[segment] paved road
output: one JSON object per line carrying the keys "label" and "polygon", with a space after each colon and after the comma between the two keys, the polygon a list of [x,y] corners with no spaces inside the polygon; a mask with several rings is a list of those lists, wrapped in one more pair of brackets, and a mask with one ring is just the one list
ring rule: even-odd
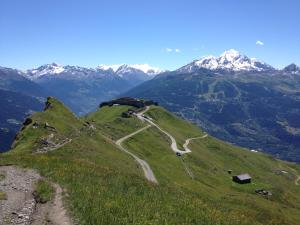
{"label": "paved road", "polygon": [[122,142],[123,142],[133,136],[151,127],[151,125],[149,125],[147,126],[142,128],[120,139],[116,141],[116,143],[119,147],[120,149],[133,157],[138,163],[142,168],[144,172],[146,179],[154,183],[158,183],[156,179],[152,170],[147,162],[139,158],[139,157],[132,153],[128,150],[122,146]]}

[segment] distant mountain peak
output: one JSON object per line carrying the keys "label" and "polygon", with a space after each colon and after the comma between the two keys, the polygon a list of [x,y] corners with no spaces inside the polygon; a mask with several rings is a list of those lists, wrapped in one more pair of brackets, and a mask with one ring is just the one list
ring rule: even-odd
{"label": "distant mountain peak", "polygon": [[101,64],[95,69],[104,70],[110,70],[114,72],[115,72],[123,65],[125,64],[117,64],[109,65]]}
{"label": "distant mountain peak", "polygon": [[58,64],[53,62],[54,63],[48,64],[46,64],[34,69],[28,70],[27,71],[28,75],[29,73],[31,77],[39,77],[48,74],[57,74],[61,73],[65,70],[64,66]]}
{"label": "distant mountain peak", "polygon": [[124,64],[104,65],[102,64],[98,66],[97,69],[104,70],[110,70],[118,74],[129,73],[135,71],[133,72],[137,72],[139,71],[144,73],[148,75],[156,75],[163,72],[164,71],[156,67],[153,67],[147,64],[134,64],[130,65]]}
{"label": "distant mountain peak", "polygon": [[240,57],[241,57],[241,53],[239,51],[232,49],[230,49],[228,50],[223,53],[222,53],[220,57],[229,61],[232,61]]}
{"label": "distant mountain peak", "polygon": [[220,70],[241,71],[262,71],[273,70],[273,67],[263,62],[258,61],[254,58],[250,58],[242,54],[238,51],[233,49],[229,49],[220,55],[219,57],[211,56],[204,57],[178,69],[179,72],[194,72],[199,69],[203,68],[211,70]]}
{"label": "distant mountain peak", "polygon": [[300,67],[298,66],[294,63],[293,63],[289,65],[284,68],[283,71],[286,72],[294,74],[300,74]]}

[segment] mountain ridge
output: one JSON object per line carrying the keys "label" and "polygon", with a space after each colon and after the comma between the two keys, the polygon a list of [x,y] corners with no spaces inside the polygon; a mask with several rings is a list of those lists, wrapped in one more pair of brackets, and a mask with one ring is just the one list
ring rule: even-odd
{"label": "mountain ridge", "polygon": [[[12,164],[37,170],[46,179],[59,184],[64,191],[65,206],[78,223],[83,225],[98,224],[130,224],[134,221],[139,224],[191,224],[204,225],[211,224],[234,225],[295,225],[299,220],[300,198],[297,180],[300,172],[298,165],[275,159],[271,156],[262,153],[248,151],[205,135],[199,128],[158,106],[152,106],[143,116],[158,126],[147,127],[147,123],[143,122],[134,115],[126,118],[122,116],[123,112],[139,109],[124,105],[105,106],[84,117],[77,118],[60,102],[53,98],[48,98],[45,111],[32,115],[17,136],[12,151],[1,155],[0,165]],[[123,147],[149,164],[158,182],[154,183],[147,180],[142,169],[132,157],[118,147],[118,141],[130,136],[134,131],[135,135],[122,143]],[[179,149],[183,149],[187,141],[194,137],[206,137],[201,139],[193,139],[189,145],[190,153],[179,156],[173,152],[168,132],[175,140]],[[232,176],[247,172],[251,176],[252,182],[248,184],[239,184],[232,181]]]}
{"label": "mountain ridge", "polygon": [[205,69],[213,71],[234,72],[232,73],[245,72],[282,72],[287,73],[300,74],[300,67],[293,63],[290,64],[281,69],[278,69],[262,61],[260,61],[255,58],[251,58],[234,49],[225,50],[218,58],[212,55],[202,57],[174,70],[163,70],[157,67],[153,67],[148,64],[115,64],[109,65],[101,64],[93,68],[78,66],[66,65],[62,65],[55,63],[45,64],[33,69],[21,70],[8,68],[0,66],[0,69],[13,70],[19,74],[33,80],[38,79],[43,76],[66,74],[87,76],[92,75],[98,76],[113,75],[119,76],[123,78],[130,79],[128,75],[137,74],[147,80],[152,78],[158,75],[170,72],[183,73],[189,73],[196,72],[200,69]]}

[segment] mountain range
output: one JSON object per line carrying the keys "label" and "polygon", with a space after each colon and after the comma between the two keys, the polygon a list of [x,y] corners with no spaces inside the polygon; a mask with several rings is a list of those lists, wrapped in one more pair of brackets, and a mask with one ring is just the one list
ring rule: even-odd
{"label": "mountain range", "polygon": [[138,77],[137,74],[140,75],[140,80],[146,79],[146,77],[151,77],[163,72],[163,71],[158,68],[151,67],[147,64],[142,64],[128,65],[124,64],[114,65],[100,65],[95,68],[88,68],[76,66],[72,66],[66,65],[68,66],[59,65],[55,63],[47,64],[34,69],[30,69],[25,71],[21,71],[18,73],[27,77],[32,80],[35,80],[45,76],[53,75],[60,76],[64,74],[68,74],[70,76],[75,76],[79,78],[86,76],[92,76],[90,75],[98,76],[102,76],[115,75],[127,79],[133,79],[136,77]]}
{"label": "mountain range", "polygon": [[122,93],[139,84],[152,78],[159,73],[164,72],[156,68],[152,67],[146,64],[140,65],[128,65],[124,64],[120,65],[113,65],[109,66],[101,65],[95,68],[87,68],[76,66],[64,66],[54,63],[43,65],[37,68],[24,71],[1,67],[0,71],[2,71],[1,80],[1,85],[4,89],[7,88],[12,91],[19,91],[12,88],[6,87],[8,82],[15,84],[15,80],[19,79],[22,84],[19,86],[31,85],[30,92],[40,89],[45,93],[41,94],[34,95],[36,96],[42,96],[49,95],[54,96],[63,101],[78,115],[82,115],[96,109],[97,106],[100,102],[108,100]]}
{"label": "mountain range", "polygon": [[125,95],[152,99],[178,115],[195,123],[211,134],[223,140],[256,150],[268,152],[280,158],[300,162],[300,70],[298,66],[292,64],[280,70],[262,62],[247,57],[234,50],[228,50],[219,57],[206,57],[195,61],[172,72],[165,73],[130,90]]}
{"label": "mountain range", "polygon": [[[11,91],[21,95],[20,99],[27,95],[31,99],[37,99],[39,103],[48,96],[53,96],[64,102],[74,112],[78,115],[83,115],[95,110],[100,102],[126,95],[137,97],[142,97],[155,100],[168,109],[195,123],[214,136],[239,145],[268,152],[281,158],[299,162],[300,158],[299,149],[300,143],[299,139],[300,131],[299,119],[300,68],[294,63],[282,69],[277,69],[256,59],[248,57],[232,49],[225,52],[218,57],[210,56],[196,60],[174,71],[165,71],[146,65],[100,65],[95,68],[87,68],[76,66],[63,66],[55,63],[44,65],[34,69],[23,71],[0,67],[0,89],[4,91]],[[33,110],[29,102],[24,109],[23,116],[14,119],[19,122],[23,120],[27,112]],[[0,125],[6,131],[10,125],[7,120],[12,118],[5,118]],[[8,111],[13,112],[15,107],[13,103]],[[12,133],[16,132],[18,125]]]}

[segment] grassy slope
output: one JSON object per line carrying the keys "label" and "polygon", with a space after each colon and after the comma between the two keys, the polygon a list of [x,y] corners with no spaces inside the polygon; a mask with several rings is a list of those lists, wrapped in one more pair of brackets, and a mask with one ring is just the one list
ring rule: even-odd
{"label": "grassy slope", "polygon": [[133,108],[134,107],[126,106],[117,106],[115,107],[104,107],[100,110],[95,113],[92,113],[83,118],[84,121],[87,121],[94,125],[100,133],[105,134],[106,137],[108,137],[113,140],[116,140],[124,136],[129,133],[131,133],[137,130],[138,129],[143,127],[143,125],[138,119],[134,118],[129,119],[120,117],[121,114],[129,109]]}
{"label": "grassy slope", "polygon": [[34,193],[36,201],[40,203],[45,203],[53,199],[54,194],[54,190],[52,186],[49,182],[46,181],[41,179],[35,185],[35,191]]}
{"label": "grassy slope", "polygon": [[[46,121],[51,125],[57,128],[59,137],[72,137],[72,141],[60,149],[44,154],[31,154],[41,136],[48,135],[48,131],[42,128],[34,129],[30,125],[23,130],[15,144],[15,149],[8,153],[1,155],[0,164],[12,163],[27,167],[38,169],[42,175],[62,185],[69,193],[67,200],[74,217],[82,224],[239,224],[295,224],[299,219],[300,202],[299,197],[299,188],[294,185],[293,181],[295,172],[288,167],[292,167],[299,173],[299,167],[275,160],[268,156],[244,151],[232,146],[211,138],[193,141],[190,146],[194,153],[185,156],[184,161],[194,174],[194,181],[186,175],[181,160],[169,149],[169,140],[155,128],[151,128],[126,141],[128,148],[148,161],[159,181],[159,185],[154,185],[146,181],[141,170],[130,157],[117,149],[110,139],[115,140],[145,125],[134,118],[124,119],[119,115],[129,107],[106,107],[80,120],[75,117],[57,101],[51,99],[52,107],[45,112],[33,115],[33,121]],[[158,107],[154,107],[148,114],[156,120],[158,124],[173,135],[182,144],[186,138],[204,135],[199,129],[186,122],[181,120]],[[234,173],[243,172],[249,172],[254,178],[254,185],[235,185],[230,180],[227,169],[232,169]],[[266,187],[274,192],[274,196],[270,200],[254,195],[253,190],[257,187]],[[93,131],[83,126],[85,120],[94,124],[97,130]],[[276,170],[287,170],[288,174],[275,175]]]}
{"label": "grassy slope", "polygon": [[[299,187],[294,184],[296,174],[293,168],[295,165],[277,160],[265,154],[249,152],[215,139],[211,137],[204,139],[193,140],[190,145],[193,152],[184,156],[183,160],[194,175],[194,179],[192,179],[184,173],[184,168],[181,160],[177,158],[171,150],[166,144],[165,138],[160,136],[155,128],[153,128],[137,135],[127,142],[127,147],[149,162],[158,178],[159,182],[162,182],[167,185],[173,185],[201,196],[200,198],[212,207],[216,207],[220,210],[234,215],[237,214],[244,215],[249,219],[255,219],[263,224],[272,223],[283,224],[287,223],[294,224],[300,219],[299,213],[300,205]],[[153,107],[147,114],[151,117],[164,129],[171,133],[181,145],[186,138],[201,136],[204,134],[188,122],[179,119],[166,111],[158,107]],[[231,177],[226,171],[231,170],[236,174],[247,172],[253,177],[253,184],[239,185],[232,182]],[[259,188],[263,188],[272,191],[273,196],[267,199],[255,194],[254,191]],[[288,171],[288,174],[280,173],[281,170]],[[300,168],[297,166],[298,174]]]}

